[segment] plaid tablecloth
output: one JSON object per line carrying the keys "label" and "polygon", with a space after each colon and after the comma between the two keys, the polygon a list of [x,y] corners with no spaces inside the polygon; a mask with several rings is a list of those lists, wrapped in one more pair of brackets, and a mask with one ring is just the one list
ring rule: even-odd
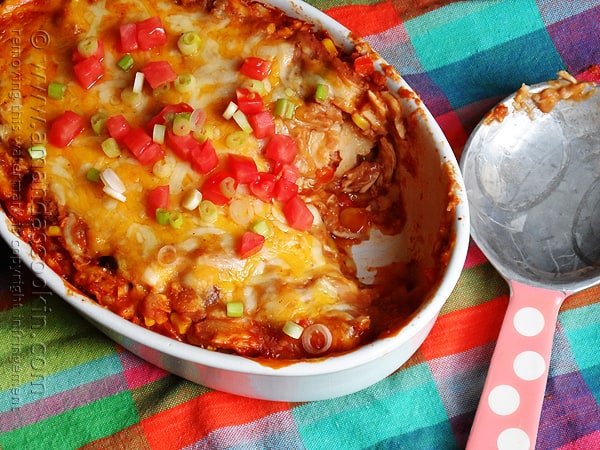
{"label": "plaid tablecloth", "polygon": [[[355,394],[333,400],[298,404],[252,400],[209,390],[162,371],[115,345],[29,276],[4,244],[2,248],[0,335],[0,448],[5,449],[210,449],[456,449],[465,445],[508,297],[507,285],[473,244],[459,282],[425,344],[400,370],[372,387]],[[311,0],[314,4],[365,38],[415,87],[446,133],[458,157],[473,126],[495,102],[521,85],[551,79],[561,69],[588,77],[598,77],[600,60],[600,0],[487,0],[456,2],[435,0],[395,0],[391,1]],[[593,289],[566,300],[560,313],[537,443],[539,449],[600,449],[600,290]]]}

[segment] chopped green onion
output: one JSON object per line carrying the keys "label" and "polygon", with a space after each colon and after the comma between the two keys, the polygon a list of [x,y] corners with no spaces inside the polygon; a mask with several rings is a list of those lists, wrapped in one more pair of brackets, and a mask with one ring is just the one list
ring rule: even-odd
{"label": "chopped green onion", "polygon": [[256,222],[250,227],[251,231],[252,231],[265,237],[265,238],[271,235],[272,234],[272,230],[269,224],[266,220],[263,219]]}
{"label": "chopped green onion", "polygon": [[295,108],[295,104],[290,100],[286,98],[279,98],[276,102],[274,112],[275,115],[286,119],[292,119],[294,114]]}
{"label": "chopped green onion", "polygon": [[231,301],[233,302],[228,302],[226,306],[227,313],[227,317],[242,317],[244,309],[244,305],[242,302],[238,301]]}
{"label": "chopped green onion", "polygon": [[50,82],[47,89],[47,93],[50,98],[56,99],[58,100],[63,99],[64,95],[66,91],[67,87],[65,84],[57,82]]}
{"label": "chopped green onion", "polygon": [[315,101],[322,103],[326,101],[329,95],[329,87],[325,84],[319,83],[316,88],[315,95]]}
{"label": "chopped green onion", "polygon": [[106,186],[120,194],[124,193],[126,191],[126,187],[123,182],[115,171],[111,167],[103,170],[100,174],[100,178],[105,185]]}
{"label": "chopped green onion", "polygon": [[242,130],[243,131],[249,134],[253,132],[253,128],[252,127],[248,121],[247,117],[241,110],[237,110],[232,116],[234,120]]}
{"label": "chopped green onion", "polygon": [[304,330],[304,328],[300,325],[290,320],[289,320],[285,322],[285,323],[282,330],[285,334],[293,338],[294,339],[299,339],[301,336]]}
{"label": "chopped green onion", "polygon": [[103,151],[107,157],[111,158],[115,158],[121,155],[119,145],[115,138],[110,137],[102,142],[101,146]]}
{"label": "chopped green onion", "polygon": [[162,145],[165,141],[166,126],[162,124],[155,124],[153,128],[153,133],[152,137],[154,142],[155,142]]}
{"label": "chopped green onion", "polygon": [[157,208],[155,213],[157,222],[162,225],[166,225],[169,223],[171,214],[167,209],[163,208]]}
{"label": "chopped green onion", "polygon": [[90,121],[91,127],[95,134],[100,135],[105,131],[106,127],[106,122],[108,118],[108,114],[104,111],[100,111],[91,116]]}
{"label": "chopped green onion", "polygon": [[159,97],[164,94],[167,94],[170,90],[171,86],[171,82],[165,82],[160,86],[153,90],[153,95],[155,98]]}
{"label": "chopped green onion", "polygon": [[364,116],[357,112],[354,112],[351,117],[353,121],[361,130],[365,131],[369,129],[370,128],[370,124]]}
{"label": "chopped green onion", "polygon": [[44,159],[46,156],[46,147],[42,144],[36,144],[28,148],[28,152],[32,160],[37,160]]}
{"label": "chopped green onion", "polygon": [[176,211],[171,213],[168,220],[170,225],[175,229],[179,229],[182,227],[184,218],[182,213],[178,211]]}
{"label": "chopped green onion", "polygon": [[142,93],[127,89],[121,90],[121,98],[125,103],[129,105],[135,109],[140,109],[143,104],[144,100],[144,96]]}
{"label": "chopped green onion", "polygon": [[220,190],[223,195],[228,198],[232,198],[235,194],[235,180],[231,177],[225,177],[220,183]]}
{"label": "chopped green onion", "polygon": [[266,88],[265,90],[265,85],[262,80],[257,80],[249,78],[246,78],[242,84],[242,87],[246,87],[249,91],[254,92],[262,96],[267,93]]}
{"label": "chopped green onion", "polygon": [[100,172],[98,169],[94,168],[90,168],[87,172],[86,174],[86,178],[90,181],[95,182],[99,182],[100,180]]}
{"label": "chopped green onion", "polygon": [[202,200],[199,206],[199,210],[200,216],[203,221],[207,223],[215,223],[218,217],[218,212],[215,204],[208,200]]}
{"label": "chopped green onion", "polygon": [[132,68],[134,64],[134,60],[131,54],[127,53],[121,57],[117,63],[118,67],[122,69],[124,71],[128,71]]}
{"label": "chopped green onion", "polygon": [[174,87],[178,92],[183,93],[188,93],[192,91],[196,86],[196,78],[191,74],[181,74],[174,80]]}
{"label": "chopped green onion", "polygon": [[87,37],[78,42],[77,49],[80,55],[86,58],[93,56],[97,52],[99,48],[99,40],[95,37]]}
{"label": "chopped green onion", "polygon": [[230,101],[222,116],[227,120],[231,119],[236,111],[238,110],[238,108],[237,104],[232,101]]}
{"label": "chopped green onion", "polygon": [[184,196],[182,200],[182,206],[187,210],[191,211],[197,208],[202,200],[202,193],[196,189],[192,189],[187,192]]}
{"label": "chopped green onion", "polygon": [[177,113],[173,120],[172,129],[174,134],[178,136],[184,136],[190,133],[191,129],[192,129],[191,124],[191,113]]}
{"label": "chopped green onion", "polygon": [[105,193],[114,199],[115,199],[121,202],[125,202],[126,201],[126,197],[121,193],[115,190],[110,187],[105,185],[103,188],[103,192]]}
{"label": "chopped green onion", "polygon": [[248,135],[245,131],[235,131],[228,135],[226,139],[226,146],[232,149],[237,149],[244,145],[247,139]]}
{"label": "chopped green onion", "polygon": [[187,56],[197,54],[200,50],[202,46],[202,39],[199,34],[193,31],[189,31],[182,34],[177,41],[177,45],[179,49],[182,54]]}
{"label": "chopped green onion", "polygon": [[131,90],[136,93],[141,93],[143,88],[143,85],[145,80],[145,76],[143,72],[137,72],[134,79],[133,89]]}

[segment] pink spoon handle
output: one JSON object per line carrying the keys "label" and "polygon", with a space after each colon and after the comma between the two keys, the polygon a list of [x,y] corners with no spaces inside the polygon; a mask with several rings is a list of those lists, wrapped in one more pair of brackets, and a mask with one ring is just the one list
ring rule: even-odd
{"label": "pink spoon handle", "polygon": [[503,450],[534,450],[547,379],[553,340],[559,309],[567,294],[562,292],[533,287],[512,281],[510,285],[511,289],[511,297],[495,348],[480,401],[467,445],[468,450],[496,449]]}

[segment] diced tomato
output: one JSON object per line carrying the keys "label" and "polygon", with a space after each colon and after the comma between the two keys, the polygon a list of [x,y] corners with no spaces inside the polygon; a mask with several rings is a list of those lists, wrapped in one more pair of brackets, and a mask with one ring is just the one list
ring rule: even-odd
{"label": "diced tomato", "polygon": [[107,119],[106,124],[109,135],[118,141],[121,142],[123,139],[129,132],[131,128],[126,118],[121,114],[112,116]]}
{"label": "diced tomato", "polygon": [[246,231],[242,236],[239,247],[238,252],[240,258],[245,259],[259,252],[262,248],[265,242],[265,238],[263,235],[250,231]]}
{"label": "diced tomato", "polygon": [[189,161],[194,170],[202,174],[207,174],[218,166],[219,162],[218,156],[215,148],[211,140],[208,139],[202,143],[196,141],[197,143],[191,150],[189,156]]}
{"label": "diced tomato", "polygon": [[140,152],[137,156],[138,161],[143,165],[153,165],[164,157],[164,151],[160,145],[155,142],[151,142],[151,143],[142,148]]}
{"label": "diced tomato", "polygon": [[145,147],[149,145],[153,142],[151,137],[141,128],[133,128],[123,139],[123,143],[135,157],[139,159],[142,154]]}
{"label": "diced tomato", "polygon": [[140,50],[147,50],[163,46],[167,41],[167,36],[160,17],[155,16],[136,23],[137,33],[137,42]]}
{"label": "diced tomato", "polygon": [[281,135],[275,134],[266,146],[264,152],[266,157],[278,163],[282,163],[284,164],[293,162],[297,154],[297,146],[295,141],[290,137],[286,135]]}
{"label": "diced tomato", "polygon": [[250,192],[256,197],[266,203],[270,203],[273,199],[274,195],[274,191],[277,180],[276,175],[269,173],[263,172],[259,172],[256,180],[248,185]]}
{"label": "diced tomato", "polygon": [[294,196],[282,206],[282,211],[285,216],[288,223],[291,227],[300,231],[305,231],[311,228],[314,220],[314,216],[303,200],[298,196]]}
{"label": "diced tomato", "polygon": [[257,93],[249,90],[245,88],[237,88],[236,91],[236,97],[238,108],[247,115],[251,114],[255,114],[260,112],[264,110],[264,102],[261,96]]}
{"label": "diced tomato", "polygon": [[48,139],[51,144],[61,148],[63,148],[67,146],[84,130],[85,124],[84,118],[72,111],[67,110],[52,123],[50,130]]}
{"label": "diced tomato", "polygon": [[[201,189],[202,194],[204,199],[208,200],[217,205],[221,206],[226,204],[231,200],[223,192],[221,188],[221,182],[227,178],[231,178],[235,180],[229,172],[225,171],[218,171],[206,179]],[[235,187],[237,187],[236,183]]]}
{"label": "diced tomato", "polygon": [[247,57],[244,61],[240,69],[240,73],[250,78],[258,80],[264,80],[269,74],[271,70],[271,62],[257,57]]}
{"label": "diced tomato", "polygon": [[155,89],[167,83],[172,82],[176,79],[178,75],[172,68],[168,61],[161,60],[163,61],[154,61],[150,62],[141,70],[152,89]]}
{"label": "diced tomato", "polygon": [[252,114],[247,117],[256,138],[260,139],[273,136],[275,133],[275,124],[273,116],[270,111],[265,110],[255,114]]}
{"label": "diced tomato", "polygon": [[254,182],[258,177],[258,170],[255,161],[250,157],[243,155],[239,155],[230,153],[228,158],[229,166],[236,180],[241,184],[246,184]]}
{"label": "diced tomato", "polygon": [[363,76],[367,76],[372,74],[375,70],[373,61],[369,55],[364,55],[357,57],[354,61],[354,69],[356,73]]}
{"label": "diced tomato", "polygon": [[191,150],[195,146],[200,143],[190,134],[179,136],[174,134],[172,130],[168,129],[166,133],[166,137],[165,141],[167,146],[178,156],[185,161],[189,160]]}
{"label": "diced tomato", "polygon": [[166,106],[148,122],[147,129],[150,133],[154,129],[154,125],[157,124],[165,125],[170,121],[175,114],[184,112],[188,112],[190,113],[194,111],[193,107],[188,104],[183,102],[176,104],[170,104]]}
{"label": "diced tomato", "polygon": [[139,47],[137,37],[137,25],[134,23],[128,23],[120,26],[119,30],[120,36],[120,50],[125,53],[137,50]]}
{"label": "diced tomato", "polygon": [[[89,56],[96,59],[100,62],[102,62],[104,58],[104,45],[102,40],[98,38],[97,43],[98,41],[98,47],[96,51],[93,55]],[[75,63],[82,61],[87,58],[80,54],[80,53],[76,47],[73,52],[72,61]]]}
{"label": "diced tomato", "polygon": [[276,163],[273,168],[272,172],[280,177],[285,179],[294,183],[297,181],[299,173],[298,169],[295,165],[290,163],[286,164]]}
{"label": "diced tomato", "polygon": [[90,89],[104,74],[104,68],[102,64],[99,60],[92,56],[85,59],[79,62],[73,66],[73,69],[78,82],[85,89]]}
{"label": "diced tomato", "polygon": [[149,191],[147,197],[146,201],[147,213],[149,217],[155,218],[157,209],[160,208],[169,209],[170,189],[168,184],[166,185],[162,185],[154,188]]}
{"label": "diced tomato", "polygon": [[289,181],[285,178],[280,178],[275,185],[273,194],[276,199],[281,202],[284,203],[291,199],[293,197],[297,195],[298,191],[298,185],[294,182]]}

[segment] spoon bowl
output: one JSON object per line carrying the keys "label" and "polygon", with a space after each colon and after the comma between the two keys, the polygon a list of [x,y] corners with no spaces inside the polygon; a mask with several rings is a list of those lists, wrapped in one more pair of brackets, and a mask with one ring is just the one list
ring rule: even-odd
{"label": "spoon bowl", "polygon": [[[577,100],[561,100],[548,112],[543,112],[533,104],[522,103],[519,92],[507,97],[475,129],[466,145],[461,162],[471,214],[471,235],[488,259],[508,282],[511,292],[509,304],[496,346],[467,447],[472,449],[493,448],[517,450],[534,448],[547,376],[553,336],[560,306],[566,297],[600,282],[600,97],[595,86],[590,84],[584,96]],[[555,88],[558,82],[533,85],[529,90],[530,95]],[[504,114],[495,116],[501,110]]]}

